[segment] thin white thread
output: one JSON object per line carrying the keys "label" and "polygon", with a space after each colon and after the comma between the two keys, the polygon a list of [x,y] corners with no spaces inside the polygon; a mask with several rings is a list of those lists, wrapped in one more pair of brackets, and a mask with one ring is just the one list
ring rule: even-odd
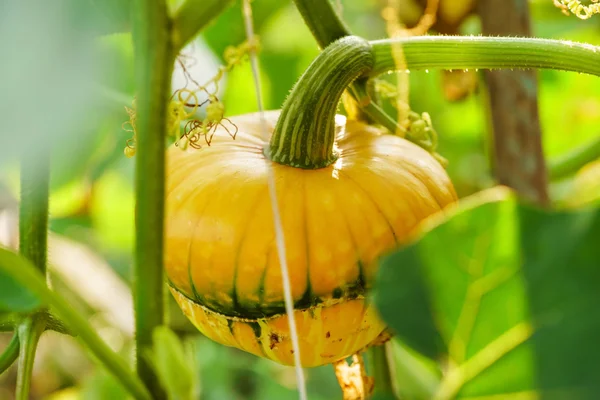
{"label": "thin white thread", "polygon": [[[268,160],[265,160],[267,171],[269,192],[273,215],[277,250],[281,270],[284,293],[285,306],[291,335],[292,345],[294,353],[294,364],[299,395],[299,400],[307,400],[307,394],[304,373],[301,364],[300,352],[298,335],[294,315],[294,309],[288,269],[285,245],[285,241],[277,197],[274,172]],[[253,49],[249,55],[253,74],[259,112],[260,117],[263,127],[263,135],[266,140],[268,137],[268,126],[264,114],[259,76],[258,60]],[[250,3],[251,0],[244,0],[243,5],[244,21],[247,39],[254,40],[254,32],[252,20],[252,11]],[[265,145],[269,144],[265,139]]]}

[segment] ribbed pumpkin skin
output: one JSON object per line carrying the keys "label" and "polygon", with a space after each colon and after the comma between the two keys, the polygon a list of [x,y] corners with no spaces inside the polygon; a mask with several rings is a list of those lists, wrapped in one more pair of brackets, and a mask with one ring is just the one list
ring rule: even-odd
{"label": "ribbed pumpkin skin", "polygon": [[[326,364],[348,356],[365,347],[385,329],[372,306],[365,303],[364,294],[376,271],[376,258],[403,241],[418,222],[456,200],[455,191],[445,171],[426,151],[401,138],[384,134],[372,127],[337,116],[339,160],[329,167],[313,170],[300,169],[273,163],[290,275],[303,366],[310,367]],[[240,128],[235,141],[223,129],[217,132],[210,146],[183,151],[176,147],[169,148],[167,156],[167,185],[165,267],[174,297],[186,315],[202,333],[214,340],[287,365],[293,365],[293,355],[283,297],[283,290],[263,151],[262,126],[258,114],[247,114],[230,119]],[[271,132],[280,111],[265,112]]]}

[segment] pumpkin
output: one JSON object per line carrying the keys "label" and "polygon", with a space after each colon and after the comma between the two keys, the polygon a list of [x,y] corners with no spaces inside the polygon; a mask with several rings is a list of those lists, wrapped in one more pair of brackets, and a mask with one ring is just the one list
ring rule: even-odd
{"label": "pumpkin", "polygon": [[[215,341],[287,365],[294,365],[294,357],[285,307],[272,210],[268,187],[268,164],[274,175],[291,285],[302,367],[313,367],[331,363],[356,353],[374,341],[386,328],[367,296],[377,270],[378,257],[403,242],[419,222],[457,199],[454,189],[444,169],[429,153],[409,141],[362,122],[347,120],[330,106],[335,157],[330,159],[325,148],[326,165],[298,167],[287,154],[301,155],[309,147],[319,151],[319,143],[287,141],[277,149],[285,155],[278,162],[266,156],[265,146],[277,124],[285,126],[285,111],[269,111],[264,114],[269,133],[266,137],[260,115],[253,113],[229,118],[239,131],[233,140],[223,128],[218,128],[210,145],[199,149],[170,147],[167,153],[165,267],[171,293],[187,317],[206,336]],[[309,110],[288,120],[298,123],[315,115]],[[313,89],[323,94],[318,86],[334,82],[318,77]],[[343,87],[331,95],[339,101]]]}

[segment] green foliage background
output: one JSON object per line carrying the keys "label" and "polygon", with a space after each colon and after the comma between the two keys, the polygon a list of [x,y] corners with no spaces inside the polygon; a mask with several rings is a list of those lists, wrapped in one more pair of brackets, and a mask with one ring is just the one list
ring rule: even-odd
{"label": "green foliage background", "polygon": [[[18,165],[15,155],[25,149],[34,156],[37,148],[50,145],[54,148],[50,228],[53,235],[82,244],[105,261],[124,283],[128,284],[133,242],[133,161],[124,157],[123,150],[130,133],[123,130],[122,125],[128,118],[123,106],[130,106],[133,98],[133,57],[126,2],[110,1],[111,7],[96,10],[96,2],[59,1],[60,9],[55,16],[28,15],[40,24],[28,24],[26,32],[19,21],[0,17],[0,47],[9,61],[0,66],[1,79],[20,76],[0,99],[0,130],[0,214],[14,206],[10,199],[18,194]],[[484,90],[481,80],[478,90],[463,101],[452,103],[443,98],[440,71],[410,73],[410,103],[415,112],[429,112],[440,138],[439,152],[450,161],[448,169],[461,197],[492,186],[487,156],[489,143]],[[196,334],[172,303],[170,317],[176,330],[185,334],[193,346],[203,399],[295,399],[293,370],[214,343]],[[317,45],[290,1],[255,0],[253,4],[256,29],[261,42],[260,63],[265,105],[267,109],[279,108],[295,81],[318,53]],[[600,134],[600,79],[590,76],[552,71],[540,71],[540,108],[545,150],[548,157],[556,157]],[[32,394],[36,398],[59,399],[81,398],[88,399],[122,398],[122,389],[102,371],[93,366],[68,337],[49,334],[42,339]],[[205,81],[214,73],[225,48],[245,40],[239,1],[206,29],[188,52],[196,65],[189,69],[196,80]],[[600,18],[583,21],[562,15],[549,0],[532,2],[533,32],[539,37],[567,39],[600,44]],[[226,116],[256,111],[256,100],[249,63],[234,68],[222,83],[221,97],[226,107]],[[345,0],[343,17],[356,34],[372,39],[385,37],[385,29],[380,14],[384,1]],[[401,383],[411,379],[421,383],[414,388],[406,385],[405,390],[416,396],[424,396],[437,379],[436,370],[405,355],[413,351],[395,342],[394,353],[417,364],[398,364],[396,372]],[[308,374],[309,396],[314,400],[338,398],[339,392],[331,366],[311,369]],[[131,350],[131,337],[104,321],[97,323],[113,346],[126,354]],[[3,30],[22,33],[35,57],[26,60],[20,53],[25,45],[9,42]],[[13,371],[0,376],[0,400],[10,399],[15,375]],[[78,295],[56,273],[54,286],[76,300]],[[553,193],[557,202],[569,189],[569,180],[552,184]],[[461,28],[463,34],[478,34],[478,18],[471,17]],[[95,305],[86,304],[80,307],[93,320],[103,320]],[[30,125],[27,113],[38,113],[46,123]],[[0,336],[0,349],[8,340],[8,334]],[[194,68],[204,69],[204,75],[194,75]],[[16,5],[2,5],[21,12]]]}

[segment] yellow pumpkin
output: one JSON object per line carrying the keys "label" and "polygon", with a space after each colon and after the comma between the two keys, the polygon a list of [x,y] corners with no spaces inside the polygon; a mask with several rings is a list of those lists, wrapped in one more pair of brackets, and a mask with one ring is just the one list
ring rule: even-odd
{"label": "yellow pumpkin", "polygon": [[[263,152],[266,139],[259,114],[245,114],[230,119],[239,128],[235,141],[222,129],[217,131],[210,146],[182,151],[173,145],[167,152],[166,246],[165,264],[171,292],[185,314],[202,333],[213,340],[286,365],[293,365],[294,358],[285,308],[272,211],[267,182],[267,162],[272,166],[275,178],[294,302],[302,366],[311,367],[331,363],[351,355],[369,345],[386,327],[365,297],[377,270],[377,257],[406,240],[408,234],[420,221],[456,200],[454,188],[445,171],[429,153],[408,141],[357,121],[347,121],[342,115],[335,116],[337,160],[328,166],[314,169],[298,168],[267,160]],[[281,111],[265,112],[270,137]]]}

